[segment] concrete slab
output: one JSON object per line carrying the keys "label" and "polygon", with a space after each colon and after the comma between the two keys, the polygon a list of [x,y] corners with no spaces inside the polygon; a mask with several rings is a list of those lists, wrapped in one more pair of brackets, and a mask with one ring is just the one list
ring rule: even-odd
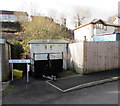
{"label": "concrete slab", "polygon": [[46,81],[46,82],[55,88],[63,92],[67,92],[73,90],[86,87],[95,85],[102,84],[108,82],[115,81],[119,79],[118,76],[118,74],[119,70],[115,70],[111,71],[105,71],[97,73],[89,74],[90,75],[77,76],[65,78],[59,79],[55,81]]}

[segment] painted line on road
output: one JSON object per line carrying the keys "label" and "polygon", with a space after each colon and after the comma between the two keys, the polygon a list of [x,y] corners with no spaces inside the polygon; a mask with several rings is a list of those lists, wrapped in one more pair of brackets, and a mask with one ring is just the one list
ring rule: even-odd
{"label": "painted line on road", "polygon": [[65,91],[56,86],[52,84],[48,81],[46,81],[48,84],[62,92],[63,92]]}
{"label": "painted line on road", "polygon": [[47,83],[60,91],[64,93],[67,92],[79,89],[83,88],[97,85],[102,84],[107,82],[111,82],[114,81],[119,80],[119,77],[112,77],[112,78],[101,80],[88,83],[78,85],[74,87],[69,88],[65,90],[63,90],[60,88],[52,84],[48,81],[46,81]]}

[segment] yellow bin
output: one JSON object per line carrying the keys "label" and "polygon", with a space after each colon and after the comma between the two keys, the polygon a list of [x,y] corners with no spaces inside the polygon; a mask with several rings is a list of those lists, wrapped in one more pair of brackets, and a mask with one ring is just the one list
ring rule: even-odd
{"label": "yellow bin", "polygon": [[23,71],[21,70],[14,69],[13,72],[13,76],[17,79],[21,79],[23,75]]}

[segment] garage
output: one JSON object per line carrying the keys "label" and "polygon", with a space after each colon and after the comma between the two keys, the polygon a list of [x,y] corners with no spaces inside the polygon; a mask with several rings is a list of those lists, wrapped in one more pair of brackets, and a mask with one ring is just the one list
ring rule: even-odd
{"label": "garage", "polygon": [[30,58],[33,60],[31,65],[32,71],[33,72],[34,72],[35,77],[37,77],[48,76],[53,77],[57,75],[57,73],[63,72],[62,71],[67,69],[67,55],[68,41],[60,39],[43,39],[39,40],[33,40],[29,41],[30,47]]}

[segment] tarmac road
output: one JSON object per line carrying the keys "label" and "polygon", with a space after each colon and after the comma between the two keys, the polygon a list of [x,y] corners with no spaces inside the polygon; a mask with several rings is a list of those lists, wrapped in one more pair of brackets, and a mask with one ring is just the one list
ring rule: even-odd
{"label": "tarmac road", "polygon": [[104,84],[91,87],[83,89],[78,90],[71,92],[66,93],[64,96],[65,97],[62,97],[51,102],[52,103],[56,103],[54,104],[58,103],[56,104],[62,103],[67,104],[65,103],[72,104],[118,104],[118,85],[117,81],[115,82],[113,82]]}
{"label": "tarmac road", "polygon": [[30,84],[26,84],[25,81],[18,81],[20,80],[12,82],[14,83],[11,84],[14,85],[14,89],[13,89],[9,92],[3,95],[3,104],[118,104],[118,81],[116,81],[95,86],[87,88],[77,90],[69,92],[63,93],[59,91],[45,82],[44,80],[32,80]]}

